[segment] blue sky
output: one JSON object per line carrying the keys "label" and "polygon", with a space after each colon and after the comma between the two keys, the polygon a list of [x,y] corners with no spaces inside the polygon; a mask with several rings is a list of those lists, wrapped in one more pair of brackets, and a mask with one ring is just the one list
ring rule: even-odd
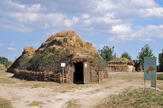
{"label": "blue sky", "polygon": [[111,47],[114,46],[115,47],[115,51],[118,57],[124,52],[128,52],[135,60],[138,54],[138,53],[145,44],[149,44],[155,56],[158,57],[158,53],[160,53],[163,48],[163,0],[82,0],[78,1],[74,0],[0,0],[0,37],[1,35],[0,44],[0,56],[3,56],[9,58],[9,60],[13,61],[20,56],[22,52],[24,47],[29,46],[33,46],[37,48],[51,35],[59,31],[64,30],[75,30],[78,35],[83,39],[92,43],[97,49],[102,48],[105,44]]}

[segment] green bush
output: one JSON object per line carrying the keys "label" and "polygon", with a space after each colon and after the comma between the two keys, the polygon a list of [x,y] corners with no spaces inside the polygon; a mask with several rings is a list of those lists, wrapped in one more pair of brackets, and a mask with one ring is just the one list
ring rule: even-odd
{"label": "green bush", "polygon": [[106,65],[107,67],[107,62],[101,57],[97,55],[96,57],[95,55],[94,62],[97,66],[98,70],[102,70],[105,69]]}
{"label": "green bush", "polygon": [[0,57],[0,64],[3,64],[7,69],[12,63],[12,62],[8,60],[8,59],[4,57]]}
{"label": "green bush", "polygon": [[131,59],[131,57],[127,52],[123,52],[125,53],[122,53],[121,58],[124,58]]}
{"label": "green bush", "polygon": [[112,47],[106,46],[105,45],[102,49],[98,50],[99,54],[103,57],[104,60],[109,61],[117,56],[116,55],[114,52],[114,46]]}

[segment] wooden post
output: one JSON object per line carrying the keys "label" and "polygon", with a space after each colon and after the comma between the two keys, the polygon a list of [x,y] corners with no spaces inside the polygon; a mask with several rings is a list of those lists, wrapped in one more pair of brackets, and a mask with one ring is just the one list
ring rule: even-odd
{"label": "wooden post", "polygon": [[66,84],[68,81],[68,73],[64,75],[66,75],[66,79],[65,77],[66,80]]}
{"label": "wooden post", "polygon": [[62,81],[64,84],[64,67],[61,69],[63,69],[62,74]]}
{"label": "wooden post", "polygon": [[61,84],[62,80],[62,76],[60,72],[59,74],[59,81]]}
{"label": "wooden post", "polygon": [[62,71],[62,81],[64,84],[64,69],[66,65],[66,63],[61,63]]}
{"label": "wooden post", "polygon": [[98,71],[98,81],[100,84],[100,71]]}

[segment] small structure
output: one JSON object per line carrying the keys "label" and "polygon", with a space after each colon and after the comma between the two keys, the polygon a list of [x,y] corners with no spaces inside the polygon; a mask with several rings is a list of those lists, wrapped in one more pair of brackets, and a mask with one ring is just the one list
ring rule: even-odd
{"label": "small structure", "polygon": [[126,58],[113,58],[110,62],[109,60],[108,68],[113,72],[135,72],[134,62],[135,63],[133,60],[130,60]]}
{"label": "small structure", "polygon": [[[58,82],[77,83],[83,83],[97,82],[102,79],[108,77],[108,75],[107,71],[101,70],[99,70],[99,68],[98,64],[103,61],[103,59],[98,53],[91,43],[87,42],[85,42],[73,31],[62,31],[51,36],[44,42],[42,44],[37,50],[33,47],[28,47],[24,48],[24,50],[22,54],[13,64],[8,70],[8,72],[13,72],[15,77],[22,79],[31,80],[52,81]],[[66,65],[64,69],[64,74],[62,74],[62,70],[61,63],[65,63]]]}

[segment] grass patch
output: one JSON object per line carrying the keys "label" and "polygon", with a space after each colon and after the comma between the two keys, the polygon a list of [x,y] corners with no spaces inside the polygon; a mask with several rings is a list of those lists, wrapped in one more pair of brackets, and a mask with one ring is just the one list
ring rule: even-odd
{"label": "grass patch", "polygon": [[40,101],[34,101],[29,104],[27,105],[30,106],[39,106],[45,103],[42,102]]}
{"label": "grass patch", "polygon": [[104,103],[97,105],[96,108],[109,108],[107,107],[112,108],[158,108],[163,107],[163,92],[158,92],[160,91],[155,92],[154,90],[147,90],[145,95],[143,89],[136,89],[138,90],[134,90],[130,91],[126,90],[121,94],[120,94],[117,96],[113,96],[109,97],[104,100]]}
{"label": "grass patch", "polygon": [[58,92],[62,93],[71,92],[77,90],[81,90],[81,89],[90,87],[97,86],[96,84],[86,84],[82,85],[74,84],[55,84],[52,88],[54,92]]}
{"label": "grass patch", "polygon": [[38,88],[40,86],[37,84],[35,84],[30,87],[32,88]]}
{"label": "grass patch", "polygon": [[0,97],[0,108],[14,108],[11,103],[10,101]]}
{"label": "grass patch", "polygon": [[9,79],[5,78],[0,78],[0,84],[14,84],[15,82],[8,78]]}
{"label": "grass patch", "polygon": [[68,101],[66,104],[66,108],[80,108],[82,106],[76,102],[78,102],[75,98],[74,100]]}
{"label": "grass patch", "polygon": [[20,80],[16,78],[12,78],[13,74],[14,73],[9,73],[5,71],[7,70],[0,70],[0,84],[14,84],[18,83],[22,82],[20,83],[25,82],[24,80]]}
{"label": "grass patch", "polygon": [[64,99],[61,98],[57,98],[56,101],[60,101]]}
{"label": "grass patch", "polygon": [[14,81],[13,80],[13,79],[6,75],[9,75],[11,73],[4,72],[7,70],[0,70],[0,84],[12,84],[16,82]]}

